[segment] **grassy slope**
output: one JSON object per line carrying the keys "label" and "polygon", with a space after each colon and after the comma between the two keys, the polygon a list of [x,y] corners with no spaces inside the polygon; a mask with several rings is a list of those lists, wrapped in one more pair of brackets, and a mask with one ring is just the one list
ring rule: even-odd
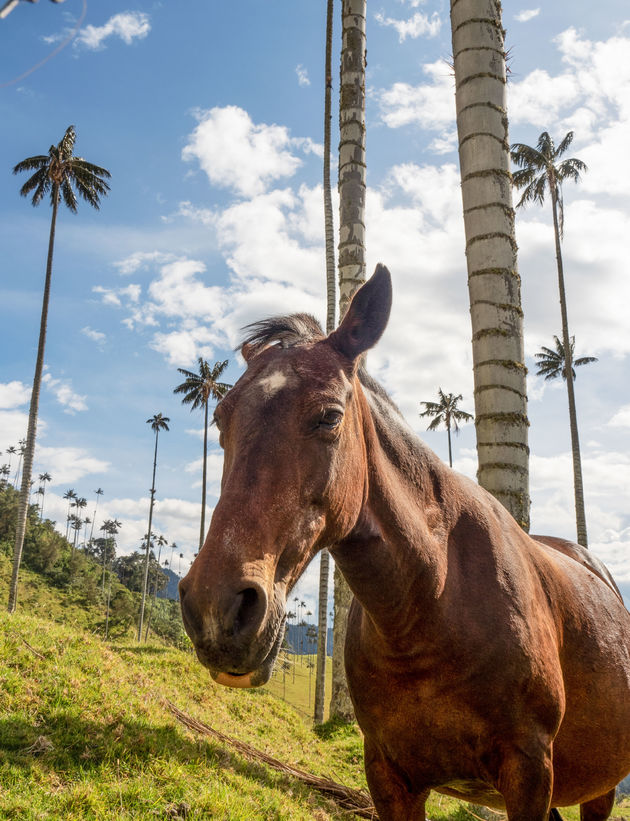
{"label": "grassy slope", "polygon": [[[88,629],[97,614],[87,614],[68,598],[48,591],[32,573],[24,572],[20,611],[10,618],[4,610],[7,566],[0,568],[0,818],[39,819],[99,819],[214,818],[229,821],[252,819],[299,821],[349,818],[327,801],[288,778],[245,760],[221,744],[195,737],[174,720],[163,701],[166,697],[189,714],[286,762],[357,788],[365,785],[361,761],[361,739],[353,728],[322,742],[292,707],[266,691],[234,691],[216,687],[192,655],[156,644],[137,646],[131,641],[105,643]],[[461,821],[475,817],[459,803],[436,795],[428,811],[433,821]],[[630,819],[630,811],[618,809],[615,817]],[[36,601],[38,613],[27,613]],[[579,817],[571,812],[562,814],[568,819]]]}

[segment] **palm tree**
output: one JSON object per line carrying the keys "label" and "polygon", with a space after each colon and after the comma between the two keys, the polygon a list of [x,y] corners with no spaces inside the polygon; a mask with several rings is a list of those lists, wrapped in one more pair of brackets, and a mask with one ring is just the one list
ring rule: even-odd
{"label": "palm tree", "polygon": [[475,414],[479,483],[502,503],[526,531],[529,527],[528,428],[520,280],[518,273],[511,185],[506,94],[506,64],[500,0],[451,0],[451,24],[455,82],[455,95],[469,296],[471,313]]}
{"label": "palm tree", "polygon": [[94,523],[96,519],[96,515],[98,504],[99,497],[105,493],[100,487],[94,491],[96,496],[95,505],[94,511],[92,519],[92,524],[90,536],[90,542],[92,542],[93,538]]}
{"label": "palm tree", "polygon": [[66,539],[68,539],[69,532],[70,518],[70,509],[73,502],[77,497],[77,495],[74,489],[68,489],[63,496],[63,498],[68,500],[67,516],[66,521]]}
{"label": "palm tree", "polygon": [[[540,352],[534,354],[535,358],[539,360],[537,364],[537,375],[543,375],[547,381],[561,376],[565,382],[567,378],[566,367],[566,360],[564,346],[557,336],[554,335],[555,350],[542,346]],[[572,335],[570,342],[570,355],[569,359],[573,367],[572,379],[575,380],[575,367],[598,361],[597,357],[589,356],[574,358],[575,339]]]}
{"label": "palm tree", "polygon": [[7,448],[6,452],[9,456],[8,469],[9,467],[9,473],[10,475],[12,455],[18,454],[17,453],[17,449],[15,446],[11,446]]}
{"label": "palm tree", "polygon": [[25,453],[25,447],[26,441],[22,439],[19,442],[19,447],[17,451],[18,455],[18,462],[16,470],[14,482],[14,486],[17,488],[19,481],[20,473],[22,462],[23,457]]}
{"label": "palm tree", "polygon": [[8,478],[10,475],[10,466],[7,464],[3,464],[0,468],[0,476],[2,477],[1,486],[3,489],[7,486],[9,482]]}
{"label": "palm tree", "polygon": [[577,540],[584,548],[588,546],[578,431],[577,425],[573,379],[573,369],[571,365],[571,346],[561,247],[564,219],[562,183],[568,179],[579,183],[581,173],[587,170],[585,163],[576,158],[568,158],[558,162],[573,142],[573,132],[569,131],[557,147],[547,131],[540,134],[536,148],[518,142],[511,146],[512,161],[520,168],[513,175],[514,186],[524,190],[517,207],[521,207],[530,202],[537,202],[542,205],[548,190],[551,200],[561,313],[563,351],[568,359],[566,366],[568,377],[566,381],[568,395],[573,462]]}
{"label": "palm tree", "polygon": [[157,413],[146,421],[155,433],[155,442],[153,466],[152,479],[152,483],[150,491],[150,504],[145,557],[142,595],[137,637],[138,644],[141,640],[148,580],[150,548],[151,541],[150,537],[151,531],[155,493],[155,480],[157,461],[158,438],[160,430],[168,431],[170,419],[162,415],[162,413]]}
{"label": "palm tree", "polygon": [[211,398],[217,400],[221,399],[232,385],[218,381],[228,364],[228,360],[217,362],[211,368],[206,360],[199,356],[198,361],[198,373],[183,369],[178,367],[178,372],[185,376],[185,380],[173,390],[175,394],[184,394],[181,404],[190,404],[191,411],[201,407],[204,411],[204,429],[201,514],[200,526],[199,549],[203,546],[205,534],[206,489],[207,481],[207,446],[208,424],[208,405]]}
{"label": "palm tree", "polygon": [[421,417],[434,417],[426,430],[437,430],[442,424],[447,429],[448,439],[449,466],[452,467],[452,454],[451,429],[457,434],[459,430],[459,422],[468,422],[474,419],[473,415],[458,408],[458,403],[463,398],[461,394],[456,396],[453,393],[445,394],[440,387],[438,390],[439,402],[422,402],[425,408],[420,414]]}
{"label": "palm tree", "polygon": [[40,488],[41,492],[42,499],[40,509],[40,521],[43,521],[43,517],[45,494],[45,487],[46,483],[51,481],[52,479],[51,475],[47,472],[42,473],[44,474],[39,474],[39,480],[42,484]]}
{"label": "palm tree", "polygon": [[73,154],[76,135],[74,126],[70,126],[59,143],[50,147],[47,155],[39,155],[27,158],[16,165],[13,170],[15,174],[23,172],[34,172],[19,190],[22,196],[32,195],[32,205],[37,206],[46,195],[50,194],[52,212],[37,356],[30,404],[24,462],[19,504],[11,584],[10,583],[8,610],[14,613],[17,603],[18,579],[27,519],[29,490],[34,456],[40,390],[43,368],[55,233],[58,208],[61,199],[74,214],[77,210],[77,197],[75,191],[95,209],[99,208],[101,196],[105,196],[110,189],[104,178],[110,178],[110,172]]}
{"label": "palm tree", "polygon": [[[331,189],[330,166],[331,142],[332,51],[334,0],[327,0],[325,62],[324,149],[323,176],[325,245],[327,296],[327,310],[326,329],[328,334],[334,330],[336,322],[336,299],[334,231]],[[325,547],[320,553],[320,565],[318,599],[318,637],[314,710],[314,722],[319,725],[324,721],[326,666],[326,643],[330,555]]]}
{"label": "palm tree", "polygon": [[146,624],[145,635],[145,644],[148,639],[151,618],[153,609],[156,607],[158,588],[158,579],[160,572],[161,548],[167,544],[167,539],[162,535],[157,536],[158,555],[155,567],[154,580],[154,585],[153,602],[152,606],[149,610]]}
{"label": "palm tree", "polygon": [[[339,112],[340,135],[339,152],[338,186],[340,202],[339,221],[339,315],[343,318],[354,293],[365,280],[365,206],[366,184],[365,123],[366,21],[366,0],[342,0],[342,45],[340,79]],[[350,721],[354,716],[345,676],[344,652],[347,617],[353,594],[336,566],[334,576],[334,630],[330,716]]]}

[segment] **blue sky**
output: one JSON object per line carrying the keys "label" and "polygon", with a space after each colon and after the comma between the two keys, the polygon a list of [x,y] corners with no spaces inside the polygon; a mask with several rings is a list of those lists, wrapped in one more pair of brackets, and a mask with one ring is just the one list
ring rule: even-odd
{"label": "blue sky", "polygon": [[[145,420],[158,411],[171,418],[171,430],[160,437],[154,529],[183,551],[182,572],[196,551],[200,494],[201,414],[193,414],[171,393],[180,380],[177,367],[193,368],[197,356],[230,361],[228,381],[236,380],[243,367],[235,351],[243,324],[272,314],[306,309],[324,320],[323,222],[321,200],[324,4],[304,1],[171,2],[67,0],[61,6],[44,1],[20,4],[0,25],[0,137],[5,170],[0,169],[0,448],[3,452],[25,435],[30,383],[34,367],[50,211],[46,203],[35,209],[17,194],[23,180],[11,176],[12,165],[57,143],[70,123],[77,127],[76,153],[112,171],[111,191],[98,214],[85,205],[59,216],[35,473],[50,472],[45,513],[65,527],[64,491],[72,487],[93,506],[95,488],[103,488],[97,519],[119,518],[121,553],[137,549],[147,523],[153,435]],[[630,13],[624,0],[605,0],[596,6],[583,2],[532,5],[505,2],[503,19],[510,56],[509,111],[511,140],[533,144],[544,129],[560,140],[569,129],[576,131],[571,153],[590,166],[581,184],[565,187],[565,256],[570,322],[578,354],[596,355],[600,361],[579,371],[576,385],[590,542],[621,582],[630,585],[630,388],[628,382],[630,280],[627,275],[630,187],[621,165],[630,139]],[[463,407],[472,411],[470,332],[456,146],[448,3],[437,0],[389,0],[368,6],[367,267],[383,260],[393,273],[395,293],[392,322],[369,364],[426,442],[446,459],[446,433],[426,433],[419,402],[436,398],[437,388],[464,394]],[[532,355],[561,330],[549,208],[530,207],[518,215],[519,268],[523,281],[529,400],[533,531],[575,537],[566,389],[536,378]],[[475,475],[474,430],[466,425],[455,443],[455,468]],[[212,509],[220,480],[221,454],[213,439],[210,460]],[[296,593],[312,604],[317,573],[311,569]],[[334,92],[338,91],[338,24],[336,20]],[[74,40],[58,50],[83,16]]]}

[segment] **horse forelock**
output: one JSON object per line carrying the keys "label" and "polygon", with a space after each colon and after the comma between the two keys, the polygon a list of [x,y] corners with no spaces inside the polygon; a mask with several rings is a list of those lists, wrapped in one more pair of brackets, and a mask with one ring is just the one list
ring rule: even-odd
{"label": "horse forelock", "polygon": [[310,314],[299,313],[291,315],[272,317],[249,324],[243,329],[247,334],[241,344],[241,353],[247,362],[267,348],[274,345],[284,348],[288,348],[306,344],[324,339],[325,335],[318,320]]}

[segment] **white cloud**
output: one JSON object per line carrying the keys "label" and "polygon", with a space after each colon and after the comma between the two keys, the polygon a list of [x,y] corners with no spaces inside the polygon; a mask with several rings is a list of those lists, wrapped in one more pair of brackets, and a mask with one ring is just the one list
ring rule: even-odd
{"label": "white cloud", "polygon": [[272,181],[292,176],[301,164],[301,160],[292,152],[300,143],[290,136],[289,130],[284,126],[261,124],[254,124],[247,112],[235,106],[227,106],[197,113],[198,123],[182,152],[184,161],[197,161],[213,185],[230,188],[242,197],[254,196],[263,192]]}
{"label": "white cloud", "polygon": [[524,10],[520,12],[515,15],[515,19],[519,22],[527,22],[532,19],[536,18],[540,13],[540,8],[533,9]]}
{"label": "white cloud", "polygon": [[86,326],[81,329],[81,333],[88,338],[95,342],[100,347],[102,347],[107,338],[105,333],[93,329],[89,326]]}
{"label": "white cloud", "polygon": [[311,85],[311,82],[309,78],[307,69],[303,65],[299,64],[295,69],[298,80],[298,84],[301,86],[306,87]]}
{"label": "white cloud", "polygon": [[30,401],[31,391],[31,387],[26,385],[19,381],[15,380],[8,383],[0,383],[0,409],[11,409],[19,407]]}
{"label": "white cloud", "polygon": [[92,50],[99,50],[103,48],[106,40],[111,37],[119,37],[125,44],[130,45],[133,41],[146,38],[150,31],[151,27],[148,14],[140,12],[123,12],[113,16],[103,25],[99,27],[91,25],[86,26],[80,30],[76,38],[75,43]]}
{"label": "white cloud", "polygon": [[[110,463],[92,456],[84,448],[74,447],[63,448],[37,445],[35,455],[35,466],[32,474],[46,470],[53,476],[54,486],[63,485],[71,485],[76,483],[85,476],[105,472],[110,468]],[[48,508],[48,493],[46,503]]]}
{"label": "white cloud", "polygon": [[626,427],[630,428],[630,405],[625,405],[615,413],[608,423],[609,426],[614,427]]}
{"label": "white cloud", "polygon": [[49,371],[46,371],[42,378],[42,384],[53,393],[57,401],[63,406],[66,413],[73,414],[78,411],[86,411],[88,407],[85,401],[86,396],[81,396],[73,391],[70,380],[65,380],[53,377]]}
{"label": "white cloud", "polygon": [[385,17],[382,12],[375,14],[375,18],[381,26],[392,27],[396,30],[399,36],[399,41],[402,42],[408,37],[412,39],[416,39],[421,36],[434,37],[440,32],[442,22],[437,12],[434,12],[430,17],[426,14],[417,11],[412,17],[406,20],[400,20],[389,17]]}
{"label": "white cloud", "polygon": [[446,63],[442,60],[423,66],[423,71],[430,79],[429,83],[416,86],[402,82],[397,82],[390,89],[377,93],[382,120],[388,127],[395,128],[412,124],[424,129],[452,132],[455,119],[454,82],[452,71]]}
{"label": "white cloud", "polygon": [[150,252],[135,252],[124,259],[113,263],[121,275],[128,275],[136,272],[139,270],[145,270],[157,263],[167,262],[174,258],[172,254],[168,254],[158,251]]}

